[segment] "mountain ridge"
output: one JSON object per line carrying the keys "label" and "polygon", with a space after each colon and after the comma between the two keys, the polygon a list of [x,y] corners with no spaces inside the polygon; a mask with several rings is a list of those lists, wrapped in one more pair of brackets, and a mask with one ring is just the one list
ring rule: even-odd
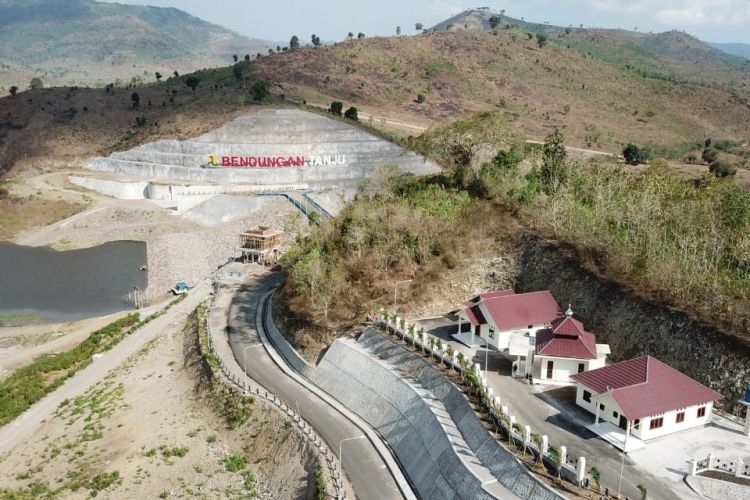
{"label": "mountain ridge", "polygon": [[227,29],[207,22],[178,9],[105,3],[92,0],[33,0],[29,1],[1,0],[0,5],[0,66],[8,70],[0,81],[0,87],[15,85],[23,89],[32,77],[40,77],[47,85],[103,85],[117,79],[129,80],[135,76],[151,80],[158,71],[166,77],[176,71],[182,73],[229,63],[233,55],[265,53],[271,45],[267,42],[242,36]]}

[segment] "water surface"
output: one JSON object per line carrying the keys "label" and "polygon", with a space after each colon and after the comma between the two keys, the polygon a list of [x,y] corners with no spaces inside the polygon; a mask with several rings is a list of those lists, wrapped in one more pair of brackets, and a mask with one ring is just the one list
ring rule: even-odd
{"label": "water surface", "polygon": [[146,244],[142,242],[117,241],[86,249],[59,252],[49,248],[24,247],[0,242],[0,322],[6,323],[37,321],[67,321],[108,314],[132,308],[132,303],[128,303],[128,295],[137,287],[144,291],[148,283],[147,273],[141,269],[147,263]]}

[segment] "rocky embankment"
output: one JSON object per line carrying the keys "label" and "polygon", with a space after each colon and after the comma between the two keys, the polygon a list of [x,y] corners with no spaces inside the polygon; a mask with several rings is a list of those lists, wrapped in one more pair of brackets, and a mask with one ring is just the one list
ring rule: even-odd
{"label": "rocky embankment", "polygon": [[611,344],[612,350],[611,361],[619,361],[645,354],[651,355],[667,363],[724,395],[726,399],[720,404],[728,411],[740,410],[736,402],[744,393],[744,388],[750,384],[750,343],[694,318],[688,314],[666,305],[647,300],[630,291],[583,268],[573,252],[535,237],[528,236],[523,241],[516,290],[520,292],[549,289],[560,304],[571,304],[578,318],[582,320],[589,330],[597,334],[598,341]]}

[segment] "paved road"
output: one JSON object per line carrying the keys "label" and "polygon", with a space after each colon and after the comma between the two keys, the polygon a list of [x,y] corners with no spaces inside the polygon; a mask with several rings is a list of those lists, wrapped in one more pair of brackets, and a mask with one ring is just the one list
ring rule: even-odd
{"label": "paved road", "polygon": [[[530,386],[527,381],[511,378],[512,360],[492,349],[488,353],[488,382],[504,405],[508,405],[510,413],[516,416],[517,421],[530,426],[532,431],[547,435],[554,446],[566,445],[570,456],[576,460],[580,456],[587,457],[587,469],[595,465],[601,473],[602,483],[613,491],[617,490],[623,458],[619,451],[584,427],[593,423],[593,417],[575,405],[575,390],[571,388],[558,388],[543,386]],[[675,494],[670,488],[657,478],[635,465],[631,459],[625,456],[622,491],[628,498],[641,498],[637,485],[644,484],[648,489],[649,498],[672,500],[684,496]],[[434,318],[417,322],[428,333],[436,336],[449,343],[458,351],[472,358],[472,364],[479,364],[484,371],[485,365],[485,350],[481,347],[474,352],[451,337],[456,331],[455,321],[449,318]]]}
{"label": "paved road", "polygon": [[[321,436],[335,454],[339,453],[339,444],[343,441],[343,466],[358,498],[364,500],[403,499],[397,484],[371,442],[362,438],[362,431],[324,401],[287,375],[275,364],[263,347],[256,329],[256,315],[259,298],[280,282],[280,275],[254,277],[251,282],[238,290],[228,309],[228,341],[239,366],[243,366],[248,376],[281,399],[292,408],[299,408],[299,413]],[[217,350],[222,342],[216,342]]]}
{"label": "paved road", "polygon": [[184,322],[186,318],[208,295],[211,287],[207,284],[201,284],[191,291],[187,298],[172,308],[164,315],[154,320],[124,339],[116,346],[66,382],[59,388],[42,399],[13,421],[0,428],[0,454],[7,453],[30,437],[44,421],[50,419],[63,400],[77,397],[83,394],[90,388],[105,377],[108,372],[123,363],[127,358],[141,349],[144,345],[164,332],[175,328]]}

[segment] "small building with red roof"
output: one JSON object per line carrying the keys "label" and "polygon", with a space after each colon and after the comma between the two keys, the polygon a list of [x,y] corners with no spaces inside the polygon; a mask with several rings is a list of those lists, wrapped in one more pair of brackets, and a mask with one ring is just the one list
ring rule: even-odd
{"label": "small building with red roof", "polygon": [[641,440],[647,440],[688,429],[702,426],[710,422],[714,402],[723,399],[722,395],[649,355],[570,376],[577,385],[576,404],[595,415],[595,427],[607,423],[625,430],[625,448],[627,448],[627,438],[631,435]]}
{"label": "small building with red roof", "polygon": [[606,357],[611,352],[608,344],[597,344],[596,337],[593,333],[586,331],[582,323],[574,318],[573,312],[570,305],[564,316],[559,317],[553,321],[549,327],[536,332],[533,363],[533,382],[541,384],[564,385],[574,385],[571,375],[600,368],[606,365]]}
{"label": "small building with red roof", "polygon": [[464,303],[464,309],[458,312],[458,333],[453,337],[471,347],[477,345],[477,338],[481,339],[480,345],[488,344],[498,350],[508,350],[511,334],[516,333],[534,336],[538,330],[548,327],[561,313],[559,306],[550,292],[545,291],[517,294],[512,290],[500,290],[481,294]]}

